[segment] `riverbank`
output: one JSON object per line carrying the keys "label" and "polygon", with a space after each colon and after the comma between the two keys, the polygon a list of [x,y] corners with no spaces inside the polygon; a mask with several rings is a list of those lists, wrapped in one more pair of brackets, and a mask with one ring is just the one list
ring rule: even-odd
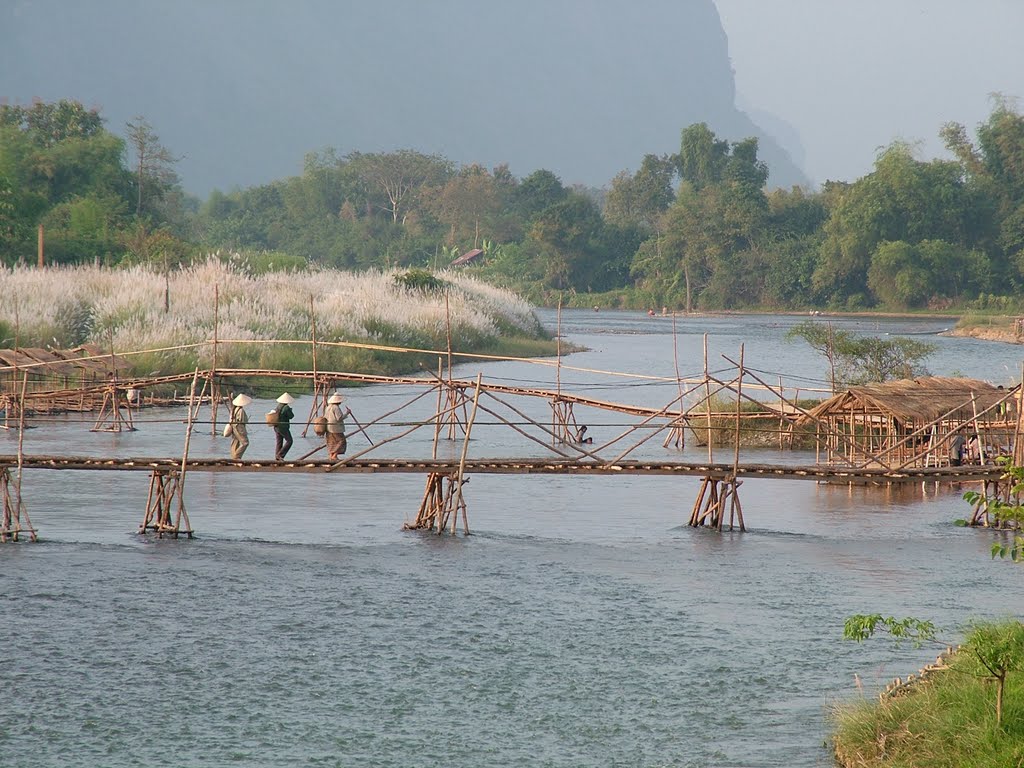
{"label": "riverbank", "polygon": [[[212,257],[203,262],[164,273],[147,266],[113,269],[90,266],[0,270],[0,337],[7,346],[70,348],[86,343],[125,354],[134,376],[151,376],[181,373],[212,366],[282,370],[307,370],[313,367],[312,340],[317,339],[317,368],[383,374],[404,373],[437,365],[437,357],[448,350],[508,356],[548,356],[556,353],[556,344],[523,298],[456,272],[442,272],[428,285],[414,284],[399,271],[351,273],[327,268],[253,274],[229,260]],[[329,346],[340,340],[349,346]]]}
{"label": "riverbank", "polygon": [[991,676],[974,655],[961,650],[938,658],[936,662],[904,681],[898,679],[883,692],[877,701],[864,699],[837,707],[834,716],[836,727],[834,746],[837,764],[843,768],[894,768],[898,766],[925,765],[935,768],[1002,768],[1019,765],[1024,757],[1024,684],[1019,674],[1007,676],[1002,707],[1002,725],[996,726],[996,693]]}
{"label": "riverbank", "polygon": [[966,315],[961,317],[956,326],[949,335],[1018,344],[1024,343],[1024,336],[1017,317],[1001,315]]}

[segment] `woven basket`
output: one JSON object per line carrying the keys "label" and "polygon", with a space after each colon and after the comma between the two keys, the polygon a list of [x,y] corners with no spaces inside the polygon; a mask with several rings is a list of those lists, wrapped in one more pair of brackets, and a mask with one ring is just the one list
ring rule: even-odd
{"label": "woven basket", "polygon": [[277,426],[279,419],[279,414],[275,409],[274,411],[268,412],[265,417],[265,422],[269,425]]}
{"label": "woven basket", "polygon": [[323,436],[326,434],[328,421],[326,417],[322,416],[315,419],[313,423],[313,429],[316,436]]}

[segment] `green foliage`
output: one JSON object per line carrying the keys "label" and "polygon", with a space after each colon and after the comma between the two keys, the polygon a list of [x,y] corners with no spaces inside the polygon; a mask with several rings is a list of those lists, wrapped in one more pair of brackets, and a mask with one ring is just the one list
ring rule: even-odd
{"label": "green foliage", "polygon": [[[728,142],[702,123],[684,127],[676,155],[643,155],[639,171],[617,174],[606,192],[568,189],[554,173],[541,169],[517,180],[505,165],[490,170],[475,164],[458,167],[444,157],[407,150],[339,155],[333,148],[308,154],[301,175],[230,193],[215,191],[202,206],[180,191],[172,157],[144,117],[127,125],[127,142],[104,129],[100,114],[71,101],[0,107],[0,262],[32,260],[37,226],[44,224],[48,261],[112,263],[186,259],[198,249],[287,254],[296,260],[347,269],[436,267],[441,246],[463,250],[489,243],[487,263],[471,267],[487,278],[540,299],[558,291],[595,292],[619,290],[650,298],[650,303],[696,308],[832,308],[858,311],[874,307],[1019,311],[1024,278],[1024,120],[1007,100],[999,98],[973,145],[964,127],[949,123],[941,132],[955,160],[921,160],[913,147],[897,141],[879,153],[872,173],[850,183],[827,182],[820,192],[764,190],[768,169],[758,157],[757,139]],[[149,247],[140,233],[165,232],[181,246]]]}
{"label": "green foliage", "polygon": [[1002,728],[994,727],[992,686],[972,655],[960,652],[948,659],[949,670],[931,674],[926,684],[917,685],[910,693],[886,699],[857,699],[837,707],[833,715],[835,726],[833,741],[838,764],[845,766],[875,766],[879,768],[908,768],[913,765],[934,768],[1002,768],[1019,765],[1024,755],[1024,675],[1010,675],[1006,685]]}
{"label": "green foliage", "polygon": [[81,299],[67,300],[58,305],[55,311],[56,334],[53,340],[54,346],[58,348],[67,349],[80,345],[88,340],[94,328],[94,321],[93,308],[88,303]]}
{"label": "green foliage", "polygon": [[802,339],[826,358],[829,364],[834,388],[872,382],[879,382],[928,374],[922,363],[936,349],[933,344],[903,337],[893,337],[885,339],[874,337],[859,337],[848,331],[834,328],[830,323],[821,323],[808,320],[796,325],[787,332],[787,339]]}
{"label": "green foliage", "polygon": [[394,283],[409,290],[418,291],[422,293],[440,293],[448,288],[448,284],[426,269],[412,269],[402,273],[396,274],[393,278]]}
{"label": "green foliage", "polygon": [[285,272],[305,269],[308,265],[306,259],[300,256],[274,251],[255,251],[247,250],[242,252],[224,253],[218,253],[217,257],[222,261],[229,263],[251,275],[258,275],[273,272]]}
{"label": "green foliage", "polygon": [[932,622],[909,617],[898,619],[891,616],[885,617],[880,614],[859,614],[848,617],[844,624],[844,639],[862,642],[880,631],[889,634],[899,646],[900,642],[909,641],[916,648],[935,639],[935,628]]}
{"label": "green foliage", "polygon": [[[1009,487],[1004,498],[996,495],[989,496],[977,491],[966,491],[962,498],[975,508],[984,507],[995,528],[1018,532],[1024,529],[1024,506],[1021,502],[1021,496],[1024,492],[1024,467],[1015,465],[1010,457],[996,457],[996,463],[1005,471],[999,481]],[[1011,542],[993,542],[991,549],[991,557],[1008,558],[1015,562],[1024,562],[1024,537],[1015,532]]]}

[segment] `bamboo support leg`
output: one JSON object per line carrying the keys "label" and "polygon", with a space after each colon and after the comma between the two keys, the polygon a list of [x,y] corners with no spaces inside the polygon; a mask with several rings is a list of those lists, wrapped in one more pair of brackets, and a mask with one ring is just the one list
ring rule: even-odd
{"label": "bamboo support leg", "polygon": [[704,476],[688,523],[692,527],[706,526],[721,531],[725,526],[727,513],[729,530],[733,530],[738,525],[741,531],[746,531],[737,487],[743,482],[733,477],[721,479]]}

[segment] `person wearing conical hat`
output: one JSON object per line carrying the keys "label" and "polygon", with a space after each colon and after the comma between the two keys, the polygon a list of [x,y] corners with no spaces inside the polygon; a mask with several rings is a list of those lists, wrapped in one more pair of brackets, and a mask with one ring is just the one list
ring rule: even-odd
{"label": "person wearing conical hat", "polygon": [[232,401],[232,406],[229,423],[231,442],[230,451],[233,460],[240,460],[248,447],[249,443],[247,432],[247,426],[249,418],[244,408],[252,402],[252,398],[244,394],[239,394]]}
{"label": "person wearing conical hat", "polygon": [[286,392],[277,398],[277,405],[274,412],[278,415],[274,426],[276,443],[275,460],[283,460],[291,447],[293,442],[290,430],[290,421],[295,416],[289,405],[294,402],[294,398]]}
{"label": "person wearing conical hat", "polygon": [[325,411],[327,422],[326,440],[328,452],[328,459],[337,461],[338,455],[346,453],[347,445],[344,417],[351,414],[351,410],[347,407],[343,410],[341,404],[345,398],[340,393],[334,393],[327,400],[328,405]]}

